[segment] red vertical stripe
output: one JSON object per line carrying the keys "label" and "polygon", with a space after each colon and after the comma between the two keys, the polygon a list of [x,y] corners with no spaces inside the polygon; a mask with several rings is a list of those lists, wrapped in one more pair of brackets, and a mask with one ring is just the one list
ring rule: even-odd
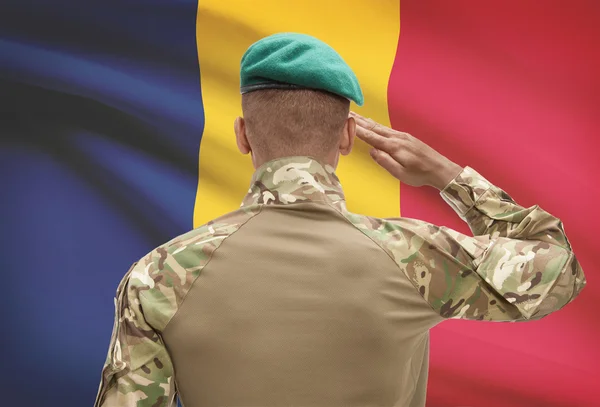
{"label": "red vertical stripe", "polygon": [[[524,206],[538,205],[562,219],[568,236],[588,278],[588,285],[580,297],[562,311],[540,321],[516,324],[502,324],[448,321],[433,330],[428,406],[595,406],[600,398],[600,386],[596,384],[600,349],[597,345],[600,323],[595,300],[599,294],[596,262],[598,252],[596,234],[600,233],[600,216],[596,208],[600,197],[596,183],[600,168],[600,55],[600,1],[440,1],[401,0],[401,33],[388,93],[391,122],[394,128],[410,132],[460,164],[472,166]],[[401,211],[403,216],[422,219],[470,233],[466,226],[431,188],[417,188],[401,185]]]}

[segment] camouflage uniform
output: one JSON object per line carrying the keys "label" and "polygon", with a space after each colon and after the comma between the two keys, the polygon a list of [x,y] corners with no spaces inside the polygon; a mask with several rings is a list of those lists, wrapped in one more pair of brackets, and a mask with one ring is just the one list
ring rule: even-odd
{"label": "camouflage uniform", "polygon": [[159,247],[133,265],[117,288],[115,324],[95,406],[173,406],[178,392],[185,405],[269,406],[280,405],[362,406],[371,405],[424,406],[428,363],[429,329],[447,318],[493,321],[521,321],[541,318],[571,302],[585,286],[585,277],[564,232],[561,221],[537,206],[522,208],[507,194],[468,166],[440,192],[441,197],[469,224],[474,237],[412,218],[378,219],[347,211],[342,188],[332,168],[309,157],[287,157],[263,164],[256,172],[241,208],[180,236]]}

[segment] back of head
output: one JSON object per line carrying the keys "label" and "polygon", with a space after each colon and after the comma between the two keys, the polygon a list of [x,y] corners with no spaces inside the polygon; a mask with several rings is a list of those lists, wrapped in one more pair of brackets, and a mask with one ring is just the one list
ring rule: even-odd
{"label": "back of head", "polygon": [[279,157],[299,155],[312,156],[318,159],[323,159],[337,149],[348,115],[351,101],[343,97],[325,91],[308,89],[264,89],[248,93],[242,95],[242,108],[246,126],[247,137],[254,154],[260,157],[263,162]]}
{"label": "back of head", "polygon": [[255,164],[285,156],[306,155],[337,164],[338,151],[346,155],[351,149],[352,139],[345,131],[351,100],[362,106],[363,96],[357,77],[341,56],[329,45],[312,36],[298,33],[279,33],[261,39],[250,46],[242,57],[240,68],[240,88],[245,127],[245,140],[242,136],[243,152],[252,151]]}

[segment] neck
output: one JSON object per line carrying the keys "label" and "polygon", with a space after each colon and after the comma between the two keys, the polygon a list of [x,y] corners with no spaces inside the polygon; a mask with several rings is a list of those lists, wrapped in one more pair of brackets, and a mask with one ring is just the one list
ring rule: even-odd
{"label": "neck", "polygon": [[251,151],[252,160],[254,168],[257,169],[266,163],[277,160],[290,157],[309,157],[323,164],[328,165],[337,170],[339,159],[339,153],[335,152],[327,154],[307,154],[304,152],[292,153],[283,155],[267,156],[255,154]]}
{"label": "neck", "polygon": [[246,207],[257,204],[286,204],[306,201],[330,203],[340,210],[345,210],[345,204],[343,190],[332,166],[323,163],[314,157],[308,156],[290,156],[279,158],[263,163],[254,173],[251,181],[250,188],[242,204]]}

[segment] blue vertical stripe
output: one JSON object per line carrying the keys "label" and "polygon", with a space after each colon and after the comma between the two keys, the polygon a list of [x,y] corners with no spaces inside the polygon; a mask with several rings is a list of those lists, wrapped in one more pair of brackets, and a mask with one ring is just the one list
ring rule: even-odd
{"label": "blue vertical stripe", "polygon": [[1,249],[0,264],[4,285],[2,300],[2,405],[37,406],[83,406],[93,404],[112,328],[114,291],[130,264],[160,244],[191,228],[197,181],[199,145],[204,123],[196,45],[197,1],[98,1],[55,0],[51,2],[11,0],[3,2],[0,16],[0,176]]}

